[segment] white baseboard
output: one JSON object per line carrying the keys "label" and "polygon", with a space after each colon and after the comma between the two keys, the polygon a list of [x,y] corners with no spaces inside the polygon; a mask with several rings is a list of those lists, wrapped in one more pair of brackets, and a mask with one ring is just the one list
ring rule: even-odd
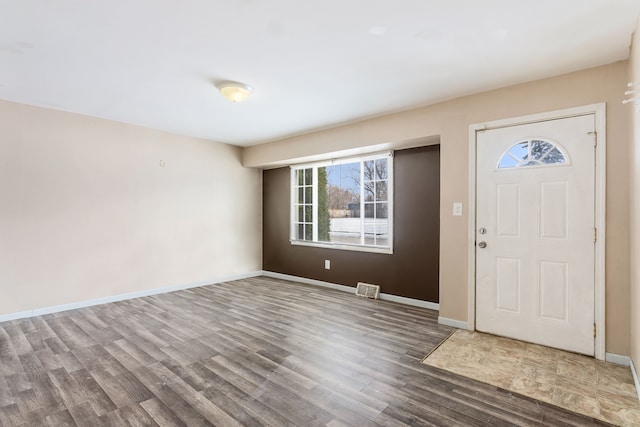
{"label": "white baseboard", "polygon": [[[300,283],[324,287],[350,293],[355,293],[355,287],[347,286],[328,282],[280,273],[268,271],[263,271],[262,275],[273,278],[298,282]],[[439,310],[439,304],[422,300],[398,296],[384,293],[380,293],[379,298],[383,300],[395,302],[407,305],[435,310]]]}
{"label": "white baseboard", "polygon": [[459,329],[470,330],[469,324],[466,322],[454,319],[444,318],[446,317],[439,316],[438,319],[438,323],[444,325],[454,327]]}
{"label": "white baseboard", "polygon": [[638,396],[639,401],[640,399],[640,381],[632,359],[630,357],[630,366],[632,373],[636,389]]}
{"label": "white baseboard", "polygon": [[605,361],[625,366],[630,366],[631,361],[630,357],[611,353],[606,353],[605,356]]}
{"label": "white baseboard", "polygon": [[306,284],[325,287],[345,292],[354,293],[356,288],[352,287],[338,284],[312,279],[296,276],[280,273],[268,271],[262,271],[262,275],[268,277],[284,280],[293,281]]}
{"label": "white baseboard", "polygon": [[[148,296],[171,292],[230,281],[262,276],[277,278],[285,280],[289,280],[307,284],[325,287],[345,292],[354,293],[356,289],[353,287],[278,273],[266,271],[256,271],[248,273],[237,275],[222,277],[211,280],[203,281],[160,288],[156,288],[94,299],[47,307],[0,315],[0,322],[8,321],[55,313],[113,302]],[[435,310],[439,310],[439,304],[421,300],[381,293],[379,299]]]}
{"label": "white baseboard", "polygon": [[407,305],[415,306],[434,310],[439,311],[439,304],[427,301],[415,299],[389,294],[381,293],[379,296],[380,299],[399,303]]}
{"label": "white baseboard", "polygon": [[203,281],[160,288],[157,288],[93,299],[49,307],[40,308],[2,315],[0,315],[0,322],[8,321],[60,312],[102,304],[119,301],[182,290],[197,287],[260,276],[262,274],[261,270],[249,273],[218,278],[211,280]]}

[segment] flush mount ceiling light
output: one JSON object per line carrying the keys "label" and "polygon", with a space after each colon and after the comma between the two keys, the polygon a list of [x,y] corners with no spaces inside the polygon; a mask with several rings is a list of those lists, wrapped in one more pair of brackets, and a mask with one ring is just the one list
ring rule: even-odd
{"label": "flush mount ceiling light", "polygon": [[216,85],[218,89],[223,96],[230,101],[235,103],[244,101],[250,94],[253,89],[249,86],[242,83],[230,81],[224,81],[226,82],[221,82]]}

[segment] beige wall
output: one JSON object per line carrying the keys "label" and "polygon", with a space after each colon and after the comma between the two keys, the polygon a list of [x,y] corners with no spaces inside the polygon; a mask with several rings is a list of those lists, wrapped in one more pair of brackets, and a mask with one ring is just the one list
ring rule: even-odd
{"label": "beige wall", "polygon": [[468,196],[468,136],[470,124],[602,102],[607,102],[607,249],[606,264],[607,352],[629,355],[629,238],[628,167],[629,143],[626,107],[621,104],[627,75],[627,61],[543,80],[519,85],[461,98],[438,104],[248,148],[243,151],[243,165],[250,167],[268,167],[319,154],[436,135],[440,135],[441,151],[440,315],[452,319],[467,321],[467,217],[453,217],[451,213],[453,201],[464,201],[466,213]]}
{"label": "beige wall", "polygon": [[[631,231],[630,257],[631,273],[631,295],[630,299],[631,325],[630,335],[631,339],[631,356],[638,374],[640,375],[640,112],[637,112],[633,105],[627,106],[631,131],[630,177]],[[640,20],[634,34],[629,64],[629,71],[628,80],[634,82],[640,82]],[[640,85],[635,89],[640,91]]]}
{"label": "beige wall", "polygon": [[74,114],[0,101],[0,315],[162,287],[186,285],[255,271],[261,269],[261,172],[241,167],[239,148]]}

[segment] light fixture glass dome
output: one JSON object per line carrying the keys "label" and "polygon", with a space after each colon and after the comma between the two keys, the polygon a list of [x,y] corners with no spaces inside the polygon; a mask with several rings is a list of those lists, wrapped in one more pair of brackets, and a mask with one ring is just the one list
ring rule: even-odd
{"label": "light fixture glass dome", "polygon": [[253,88],[245,84],[237,82],[226,81],[218,84],[217,87],[223,96],[230,101],[235,103],[244,101],[250,94]]}

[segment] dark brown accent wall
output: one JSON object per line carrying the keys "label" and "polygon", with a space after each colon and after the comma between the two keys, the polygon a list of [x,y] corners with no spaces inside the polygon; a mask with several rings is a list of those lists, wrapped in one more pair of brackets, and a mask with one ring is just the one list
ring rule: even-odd
{"label": "dark brown accent wall", "polygon": [[[290,171],[288,167],[263,171],[263,270],[356,287],[357,281],[380,285],[384,293],[439,303],[438,285],[439,271],[439,224],[440,152],[439,145],[395,151],[394,158],[394,254],[382,254],[292,245],[289,240],[290,202]],[[327,259],[331,261],[331,270],[324,269],[324,263]]]}

